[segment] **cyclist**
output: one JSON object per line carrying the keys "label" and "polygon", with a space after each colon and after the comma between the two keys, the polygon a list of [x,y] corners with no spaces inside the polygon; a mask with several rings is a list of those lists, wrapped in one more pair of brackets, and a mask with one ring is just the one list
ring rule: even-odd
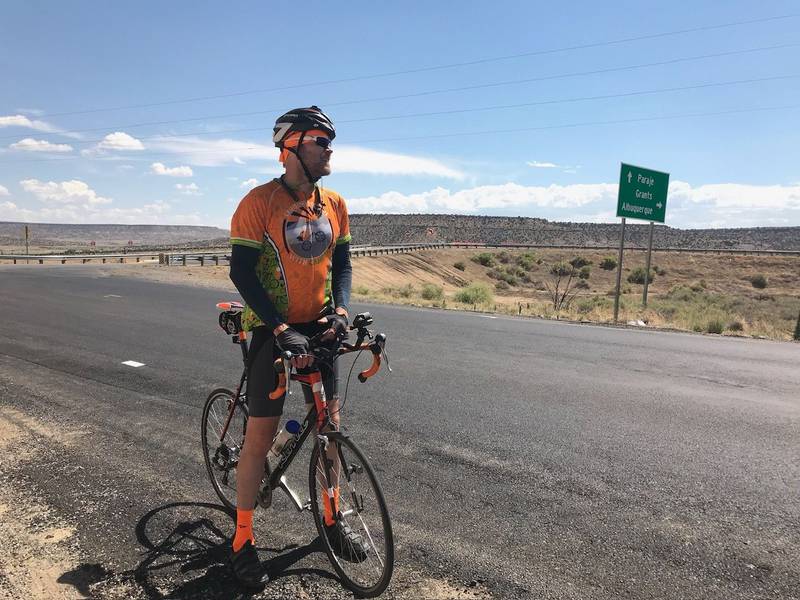
{"label": "cyclist", "polygon": [[[347,208],[342,196],[317,184],[322,176],[330,174],[331,141],[336,137],[333,123],[317,106],[291,110],[278,118],[274,127],[273,143],[281,150],[279,159],[284,167],[284,175],[251,190],[240,202],[231,222],[231,244],[230,277],[247,305],[242,316],[243,328],[252,332],[248,366],[247,398],[249,413],[247,432],[237,468],[237,503],[236,530],[232,543],[231,566],[240,583],[250,586],[264,585],[268,580],[257,556],[252,522],[258,489],[264,473],[265,459],[277,430],[285,398],[270,399],[269,395],[278,383],[272,364],[282,351],[292,351],[292,365],[299,369],[309,367],[313,360],[309,353],[308,338],[323,331],[328,340],[347,330],[352,271],[349,255],[350,234]],[[326,531],[333,548],[346,559],[358,559],[346,556],[348,548],[363,549],[363,540],[348,527],[335,520],[326,491],[324,497]],[[325,389],[334,422],[338,425],[338,397],[334,394],[336,373],[323,373]],[[334,503],[338,503],[338,489],[333,489]]]}

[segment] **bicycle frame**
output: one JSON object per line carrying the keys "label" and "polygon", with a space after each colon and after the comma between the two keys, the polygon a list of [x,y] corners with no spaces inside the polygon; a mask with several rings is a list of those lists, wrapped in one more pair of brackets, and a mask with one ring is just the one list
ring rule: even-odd
{"label": "bicycle frame", "polygon": [[[282,489],[289,496],[299,512],[310,508],[309,502],[302,502],[298,496],[287,484],[284,475],[312,430],[316,429],[319,434],[324,433],[325,441],[320,437],[317,442],[321,444],[320,456],[327,456],[328,437],[342,437],[330,416],[321,373],[318,368],[308,373],[288,373],[290,381],[297,381],[310,389],[313,395],[313,405],[303,421],[299,434],[289,439],[282,450],[276,468],[272,471],[265,462],[265,472],[269,472],[269,486],[271,490]],[[357,341],[354,345],[343,341],[336,350],[330,365],[342,355],[357,351],[370,350],[374,356],[372,366],[358,374],[359,381],[364,382],[379,370],[386,338],[384,334],[378,334],[372,342],[364,344],[364,339],[370,335],[366,329],[359,328]],[[234,398],[220,435],[220,440],[224,439],[238,403],[243,402],[242,393],[247,377],[248,342],[246,332],[242,331],[232,336],[232,341],[240,345],[243,361],[245,366],[234,394]],[[287,370],[279,375],[278,387],[271,393],[279,396],[288,392],[288,384],[286,377]],[[324,460],[326,481],[331,482],[332,460]],[[333,495],[329,493],[331,508],[335,509]],[[246,420],[243,433],[246,436]],[[276,367],[281,360],[277,359]]]}

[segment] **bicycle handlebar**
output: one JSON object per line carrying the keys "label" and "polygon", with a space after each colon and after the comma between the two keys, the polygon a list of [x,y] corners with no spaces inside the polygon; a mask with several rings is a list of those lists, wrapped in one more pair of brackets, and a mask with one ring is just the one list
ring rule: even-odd
{"label": "bicycle handlebar", "polygon": [[[363,383],[376,374],[382,365],[382,355],[385,355],[385,347],[387,336],[383,333],[377,333],[369,343],[363,343],[364,339],[371,336],[365,326],[358,327],[358,340],[356,344],[341,341],[336,349],[335,355],[331,358],[332,352],[321,344],[321,340],[317,335],[313,339],[308,353],[315,357],[314,363],[330,359],[332,361],[342,355],[358,351],[368,350],[373,354],[371,366],[358,374],[359,381]],[[291,376],[291,360],[294,356],[291,351],[285,351],[273,362],[273,367],[278,374],[278,385],[269,395],[270,399],[277,399],[286,393],[287,386]],[[356,329],[354,325],[351,330]]]}

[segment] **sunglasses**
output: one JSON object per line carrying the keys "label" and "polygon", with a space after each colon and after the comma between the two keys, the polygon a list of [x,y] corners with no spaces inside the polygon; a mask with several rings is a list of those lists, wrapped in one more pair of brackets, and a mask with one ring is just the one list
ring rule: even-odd
{"label": "sunglasses", "polygon": [[305,142],[309,142],[313,141],[316,145],[324,149],[327,149],[331,146],[332,140],[327,137],[321,136],[306,136],[303,140],[305,144]]}

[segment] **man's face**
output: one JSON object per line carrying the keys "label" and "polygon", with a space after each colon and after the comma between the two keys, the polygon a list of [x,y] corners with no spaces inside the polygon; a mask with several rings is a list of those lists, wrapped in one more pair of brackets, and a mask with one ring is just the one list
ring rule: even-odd
{"label": "man's face", "polygon": [[318,177],[329,175],[331,173],[330,158],[333,151],[329,143],[327,149],[317,144],[315,140],[311,140],[302,144],[299,148],[300,155],[306,166],[313,176]]}

